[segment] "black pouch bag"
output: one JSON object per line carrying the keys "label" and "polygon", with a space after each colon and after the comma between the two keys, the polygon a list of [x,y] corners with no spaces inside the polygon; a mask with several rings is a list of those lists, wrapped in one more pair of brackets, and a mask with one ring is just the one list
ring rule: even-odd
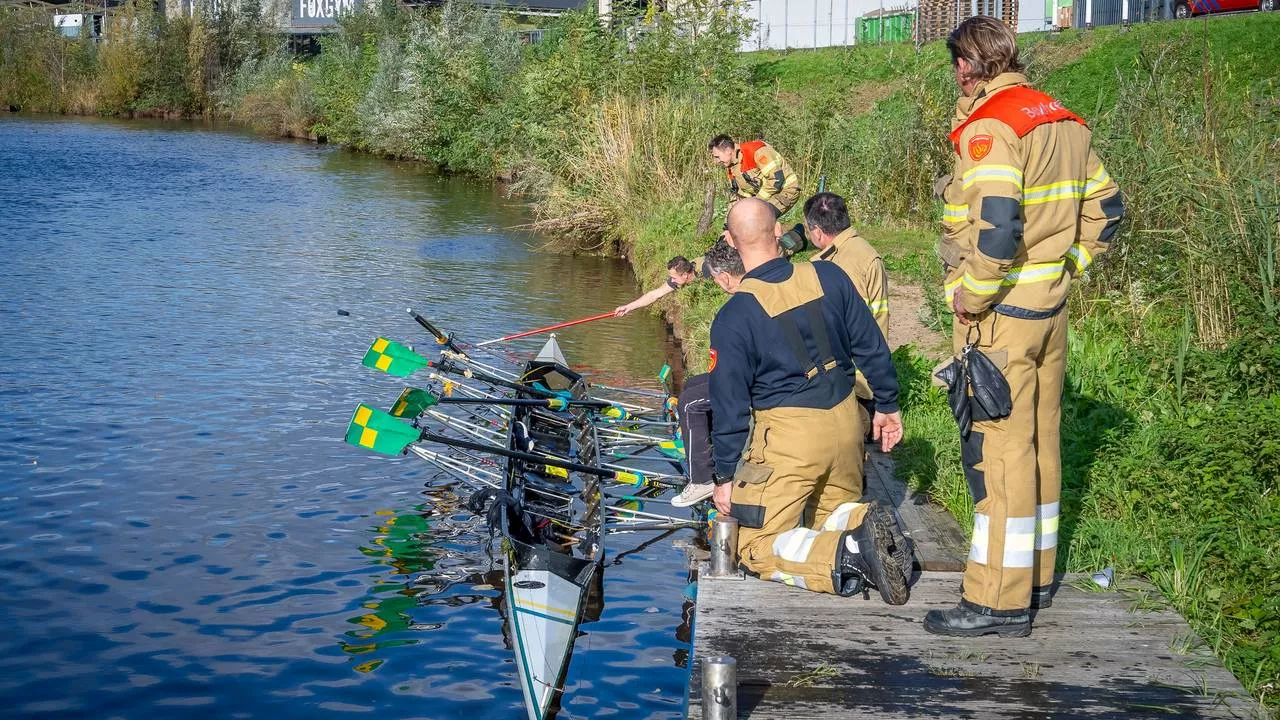
{"label": "black pouch bag", "polygon": [[1008,416],[1012,410],[1011,389],[1001,370],[984,354],[972,345],[967,345],[962,351],[961,356],[938,372],[935,376],[948,386],[948,403],[958,424],[962,438],[968,439],[975,414],[982,420],[997,420]]}

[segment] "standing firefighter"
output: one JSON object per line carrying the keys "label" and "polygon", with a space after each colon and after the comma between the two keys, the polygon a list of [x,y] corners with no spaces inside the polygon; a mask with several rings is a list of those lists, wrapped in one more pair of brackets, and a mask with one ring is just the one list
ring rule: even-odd
{"label": "standing firefighter", "polygon": [[[907,599],[911,552],[891,513],[875,503],[858,503],[862,468],[862,434],[852,380],[853,362],[865,371],[877,398],[877,413],[872,424],[886,452],[901,439],[902,429],[897,406],[897,379],[884,338],[846,274],[830,262],[792,264],[783,257],[773,229],[774,210],[758,199],[745,199],[733,206],[728,219],[730,241],[740,253],[745,275],[712,323],[710,385],[717,508],[740,522],[739,555],[748,569],[764,578],[815,591],[851,596],[869,584],[876,588],[887,603],[903,604]],[[811,499],[817,510],[808,528],[801,519]]]}
{"label": "standing firefighter", "polygon": [[1048,607],[1055,565],[1061,479],[1060,410],[1067,345],[1066,297],[1071,283],[1110,243],[1124,211],[1120,192],[1091,148],[1091,133],[1084,122],[1051,97],[1031,88],[1021,70],[1013,31],[995,19],[977,16],[962,23],[947,40],[961,91],[950,140],[956,153],[953,175],[945,191],[944,233],[939,252],[947,266],[945,293],[955,313],[953,348],[959,356],[968,345],[980,351],[1003,375],[1009,386],[1008,415],[993,417],[976,396],[953,406],[962,422],[962,456],[975,507],[973,538],[958,607],[928,612],[924,628],[936,634],[1025,636],[1031,632],[1029,608]]}
{"label": "standing firefighter", "polygon": [[773,147],[761,140],[755,140],[736,143],[730,136],[721,134],[713,138],[708,146],[715,161],[727,169],[731,195],[730,208],[740,199],[752,197],[765,201],[774,209],[776,217],[784,214],[797,203],[800,193],[799,179],[787,162]]}

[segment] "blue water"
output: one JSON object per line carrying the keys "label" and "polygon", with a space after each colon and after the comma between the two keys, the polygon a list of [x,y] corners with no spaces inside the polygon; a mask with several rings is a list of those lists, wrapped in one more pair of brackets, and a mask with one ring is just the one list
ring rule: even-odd
{"label": "blue water", "polygon": [[[479,339],[606,310],[635,296],[638,289],[625,264],[604,258],[569,258],[535,251],[542,239],[504,230],[529,220],[520,206],[486,184],[432,176],[421,168],[304,143],[273,141],[196,125],[0,117],[0,621],[0,704],[6,717],[115,718],[523,717],[521,694],[503,632],[485,527],[460,507],[468,494],[414,458],[377,458],[341,442],[354,403],[390,404],[402,383],[359,366],[361,354],[375,335],[428,343],[403,309],[408,305],[467,338]],[[677,533],[607,565],[601,619],[584,624],[569,673],[562,718],[679,718],[688,676],[687,572]],[[560,335],[569,358],[587,360],[610,381],[645,381],[672,352],[660,322],[644,315],[583,326]],[[655,535],[611,537],[615,557]]]}

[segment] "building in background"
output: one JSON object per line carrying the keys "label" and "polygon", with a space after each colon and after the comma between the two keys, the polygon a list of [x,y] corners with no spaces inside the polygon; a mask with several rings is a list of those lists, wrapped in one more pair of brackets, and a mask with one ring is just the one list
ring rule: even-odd
{"label": "building in background", "polygon": [[[884,42],[929,41],[944,37],[963,20],[974,15],[990,15],[1000,19],[1021,32],[1049,29],[1046,6],[1041,3],[1028,3],[1029,16],[1020,16],[1020,0],[921,0],[917,3],[887,0],[748,0],[741,4],[743,14],[756,23],[753,32],[741,45],[742,51],[796,49],[851,45],[861,42],[879,42],[883,31]],[[1069,2],[1073,0],[1046,0],[1046,2]]]}

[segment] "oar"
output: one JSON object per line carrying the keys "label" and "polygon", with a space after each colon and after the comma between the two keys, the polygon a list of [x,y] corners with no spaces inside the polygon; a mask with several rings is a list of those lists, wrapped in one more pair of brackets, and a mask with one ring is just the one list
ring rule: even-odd
{"label": "oar", "polygon": [[659,398],[665,399],[668,395],[664,392],[644,389],[620,387],[593,382],[590,383],[593,388],[608,391],[613,391],[635,395],[644,397]]}
{"label": "oar", "polygon": [[396,417],[411,418],[421,415],[427,408],[443,404],[531,407],[545,408],[555,411],[563,411],[573,408],[583,408],[600,411],[603,416],[614,418],[626,415],[626,410],[618,407],[608,401],[557,397],[547,398],[501,398],[449,397],[426,390],[407,386],[392,407],[391,414]]}
{"label": "oar", "polygon": [[483,347],[491,344],[513,340],[548,332],[564,328],[608,318],[616,317],[613,311],[597,315],[561,323],[518,333],[477,343],[475,347]]}
{"label": "oar", "polygon": [[628,484],[637,485],[647,482],[647,477],[643,474],[592,466],[540,455],[466,441],[421,430],[405,423],[386,412],[361,404],[357,408],[348,427],[345,438],[348,443],[387,455],[400,455],[412,444],[423,440],[478,452],[492,454],[569,471],[586,473]]}
{"label": "oar", "polygon": [[417,323],[435,337],[437,343],[446,347],[461,355],[466,355],[454,342],[452,338],[441,331],[431,323],[411,308],[407,308],[407,311]]}
{"label": "oar", "polygon": [[484,372],[468,369],[460,369],[448,362],[439,362],[428,359],[407,346],[379,336],[372,344],[362,360],[362,365],[380,370],[395,377],[407,377],[424,368],[431,368],[444,373],[456,374],[490,384],[544,397],[560,397],[554,393],[494,376]]}
{"label": "oar", "polygon": [[[574,407],[578,407],[601,410],[615,408],[609,401],[559,398],[495,398],[449,397],[426,390],[406,386],[392,408],[391,414],[397,417],[416,417],[430,407],[447,404],[535,407],[561,411]],[[618,408],[617,412],[625,412]]]}

